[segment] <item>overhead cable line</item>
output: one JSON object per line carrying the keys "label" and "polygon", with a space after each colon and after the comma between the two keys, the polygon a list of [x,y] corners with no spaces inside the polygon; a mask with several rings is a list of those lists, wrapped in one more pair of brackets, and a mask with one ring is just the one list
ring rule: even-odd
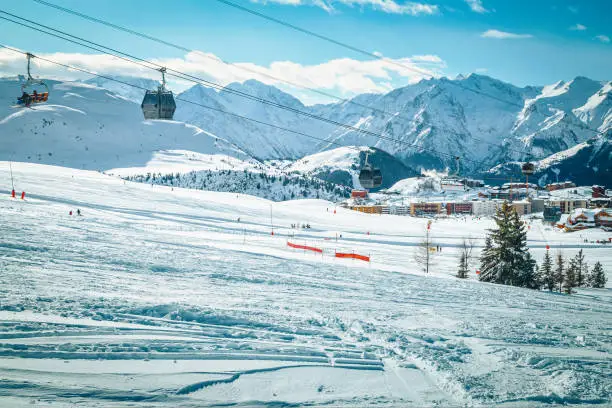
{"label": "overhead cable line", "polygon": [[227,61],[217,56],[213,56],[200,51],[196,50],[143,33],[104,20],[67,8],[42,0],[32,0],[38,3],[82,18],[121,31],[173,48],[189,53],[196,53],[215,62],[234,67],[241,70],[277,81],[321,95],[341,102],[350,104],[387,115],[394,115],[395,113],[357,102],[351,99],[344,98],[340,96],[307,86],[254,69],[248,67],[240,64]]}
{"label": "overhead cable line", "polygon": [[[407,70],[422,74],[426,71],[407,65],[392,59],[387,58],[379,54],[376,54],[341,41],[332,38],[278,19],[228,0],[214,0],[218,2],[250,14],[281,25],[302,33],[339,46],[369,57],[373,59],[381,60],[387,63],[392,64]],[[519,104],[469,87],[464,86],[460,83],[455,82],[448,80],[447,83],[460,88],[519,108],[524,109],[524,105]],[[605,133],[591,128],[585,125],[583,129],[602,135]],[[541,115],[549,118],[555,116],[554,114],[548,115],[539,111],[534,111]],[[43,2],[40,0],[33,0],[39,2]]]}
{"label": "overhead cable line", "polygon": [[[177,70],[167,69],[169,75],[198,84],[205,84],[218,90],[230,93],[265,104],[289,111],[293,113],[324,122],[352,131],[370,136],[380,140],[384,140],[406,146],[417,151],[426,151],[431,152],[454,159],[456,155],[425,147],[412,145],[407,142],[377,133],[313,114],[275,102],[226,87],[216,83],[188,74],[183,73]],[[163,66],[96,43],[41,24],[34,26],[8,18],[0,16],[0,18],[45,34],[53,36],[85,47],[147,68],[157,70]],[[35,22],[1,10],[0,13],[10,15],[22,20],[35,24]],[[488,166],[487,162],[480,160],[464,158],[464,160]],[[95,45],[93,46],[84,44],[80,41]],[[41,27],[55,32],[44,31]],[[76,38],[77,40],[64,37],[65,36]],[[325,140],[326,143],[332,143],[331,141]],[[61,33],[62,35],[54,34]],[[130,58],[123,57],[124,55]]]}
{"label": "overhead cable line", "polygon": [[[175,99],[180,101],[224,114],[244,120],[263,125],[280,130],[323,142],[336,145],[340,147],[344,147],[360,152],[362,150],[353,146],[348,146],[304,133],[299,131],[279,126],[231,112],[218,108],[181,98],[178,97]],[[115,82],[138,89],[146,91],[147,88],[108,76],[100,74],[75,66],[59,62],[43,57],[37,55],[36,59],[49,63],[66,68],[66,69],[81,72],[96,77]],[[28,53],[6,45],[0,44],[0,47],[18,53],[26,55]]]}
{"label": "overhead cable line", "polygon": [[[353,99],[347,99],[322,91],[315,89],[240,65],[226,61],[220,58],[216,57],[146,34],[73,10],[68,8],[57,5],[44,0],[32,0],[38,3],[85,19],[100,24],[149,40],[186,52],[192,52],[197,53],[216,62],[220,62],[227,65],[275,80],[283,82],[293,86],[308,90],[334,99],[387,115],[405,117],[401,112],[390,112],[357,102]],[[380,59],[388,63],[395,64],[404,69],[408,69],[421,74],[427,77],[433,78],[432,74],[426,71],[400,63],[395,61],[357,48],[330,38],[276,19],[255,11],[228,1],[220,1],[223,3],[232,6],[260,17],[265,18],[288,27],[330,42],[357,52],[362,53],[370,57]],[[523,106],[467,87],[464,87],[449,80],[448,83],[459,86],[470,91],[492,98],[505,103],[509,103],[522,109],[525,108]],[[498,148],[503,148],[500,144],[491,142],[471,135],[471,139],[485,143]],[[506,147],[505,150],[521,154],[525,153],[520,150],[513,149]],[[535,112],[547,117],[551,117],[554,115],[547,115],[541,112],[537,111]],[[587,127],[587,130],[599,132]]]}

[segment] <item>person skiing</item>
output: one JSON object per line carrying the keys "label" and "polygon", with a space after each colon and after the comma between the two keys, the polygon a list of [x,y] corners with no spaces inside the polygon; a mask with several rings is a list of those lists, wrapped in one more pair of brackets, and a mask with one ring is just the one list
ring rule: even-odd
{"label": "person skiing", "polygon": [[73,211],[71,209],[69,212],[70,217],[71,216],[73,215]]}
{"label": "person skiing", "polygon": [[77,209],[77,215],[80,216],[82,215],[80,209]]}

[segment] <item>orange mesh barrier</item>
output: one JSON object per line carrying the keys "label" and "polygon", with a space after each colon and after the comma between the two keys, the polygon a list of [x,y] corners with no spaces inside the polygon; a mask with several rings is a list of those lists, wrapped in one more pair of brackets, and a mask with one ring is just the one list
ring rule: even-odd
{"label": "orange mesh barrier", "polygon": [[322,249],[314,247],[303,245],[295,244],[288,241],[287,240],[287,245],[290,247],[298,249],[302,249],[311,251],[319,253],[322,253],[323,251]]}
{"label": "orange mesh barrier", "polygon": [[368,262],[370,262],[370,257],[368,256],[352,253],[340,253],[336,252],[334,257],[343,258],[349,258],[361,260]]}

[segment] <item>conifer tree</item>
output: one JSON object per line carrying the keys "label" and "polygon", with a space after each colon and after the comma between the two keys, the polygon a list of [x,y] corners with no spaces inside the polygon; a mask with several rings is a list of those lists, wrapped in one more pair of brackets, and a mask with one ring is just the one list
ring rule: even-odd
{"label": "conifer tree", "polygon": [[481,271],[479,276],[479,280],[487,282],[494,282],[496,278],[496,254],[493,245],[491,236],[487,235],[485,239],[485,244],[481,254]]}
{"label": "conifer tree", "polygon": [[597,261],[594,266],[589,277],[589,282],[591,287],[596,288],[604,288],[607,282],[607,279],[604,272],[601,262]]}
{"label": "conifer tree", "polygon": [[576,286],[581,287],[585,285],[585,282],[586,278],[584,274],[584,269],[586,265],[584,256],[583,251],[581,248],[578,253],[576,255],[574,259],[576,263]]}
{"label": "conifer tree", "polygon": [[469,273],[468,269],[467,260],[465,253],[462,252],[460,255],[458,268],[457,277],[463,279],[467,278]]}
{"label": "conifer tree", "polygon": [[555,286],[555,274],[553,270],[552,259],[548,250],[547,250],[545,254],[544,260],[542,264],[541,271],[542,278],[543,282],[543,286],[547,289],[552,292]]}
{"label": "conifer tree", "polygon": [[567,294],[571,294],[574,287],[576,287],[577,263],[573,257],[569,262],[569,264],[565,272],[563,283],[563,287]]}
{"label": "conifer tree", "polygon": [[562,285],[564,278],[565,270],[564,261],[562,253],[558,253],[556,261],[556,267],[554,275],[554,281],[557,286],[558,284],[558,289],[560,293],[562,289]]}
{"label": "conifer tree", "polygon": [[528,252],[525,226],[513,207],[505,201],[502,206],[498,209],[494,217],[496,228],[490,230],[481,257],[481,273],[480,280],[509,285],[535,288],[537,285],[534,271],[535,263]]}

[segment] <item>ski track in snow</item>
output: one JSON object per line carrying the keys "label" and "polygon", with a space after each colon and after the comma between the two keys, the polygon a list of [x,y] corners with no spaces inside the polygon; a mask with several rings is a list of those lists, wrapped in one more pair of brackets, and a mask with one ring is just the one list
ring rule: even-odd
{"label": "ski track in snow", "polygon": [[[490,220],[437,220],[431,234],[443,247],[431,277],[419,272],[411,252],[420,239],[427,220],[405,217],[367,215],[340,209],[333,215],[331,203],[315,200],[274,203],[250,196],[185,190],[131,183],[94,172],[39,165],[13,163],[17,188],[27,190],[26,201],[10,199],[8,189],[0,189],[0,405],[10,407],[32,403],[38,406],[173,406],[234,405],[301,406],[305,405],[360,406],[490,406],[609,405],[611,392],[611,291],[583,289],[571,296],[452,279],[456,267],[457,247],[463,236],[481,237]],[[609,273],[612,266],[610,247],[581,243],[580,234],[564,234],[535,223],[529,233],[529,245],[539,261],[547,243],[571,257],[582,245],[589,260],[600,259]],[[337,260],[327,255],[337,249],[371,254],[372,264]],[[323,257],[286,248],[288,233],[293,241],[323,247]],[[604,239],[608,233],[593,230],[581,232],[588,240]],[[311,223],[311,230],[291,230],[290,223]],[[7,163],[0,162],[0,179],[9,180]],[[270,206],[276,233],[270,236]],[[84,217],[67,215],[80,207]]]}

